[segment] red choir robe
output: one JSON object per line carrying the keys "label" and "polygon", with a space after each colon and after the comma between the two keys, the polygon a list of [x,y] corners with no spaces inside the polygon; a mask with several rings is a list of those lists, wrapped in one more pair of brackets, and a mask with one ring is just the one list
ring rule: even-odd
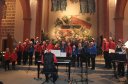
{"label": "red choir robe", "polygon": [[22,49],[23,47],[22,51],[25,52],[23,51],[28,51],[28,45],[26,44],[24,45],[23,45]]}
{"label": "red choir robe", "polygon": [[7,51],[4,55],[4,59],[6,60],[10,60],[10,53],[8,52]]}
{"label": "red choir robe", "polygon": [[72,46],[70,45],[69,47],[69,44],[66,48],[66,50],[67,56],[71,56],[72,52]]}
{"label": "red choir robe", "polygon": [[46,50],[47,46],[48,45],[44,44],[40,47],[42,48],[42,52],[44,52]]}
{"label": "red choir robe", "polygon": [[41,45],[37,44],[34,46],[35,52],[37,52],[41,53],[42,49]]}
{"label": "red choir robe", "polygon": [[54,48],[54,46],[51,42],[49,45],[48,43],[47,49],[49,49],[53,50]]}
{"label": "red choir robe", "polygon": [[60,50],[60,47],[56,45],[54,46],[54,50]]}
{"label": "red choir robe", "polygon": [[54,47],[54,50],[60,50],[60,47]]}
{"label": "red choir robe", "polygon": [[115,42],[111,41],[109,43],[109,49],[114,49],[115,51],[116,46]]}
{"label": "red choir robe", "polygon": [[22,53],[23,49],[23,46],[21,44],[16,47],[16,52],[21,51]]}
{"label": "red choir robe", "polygon": [[16,53],[12,53],[11,56],[11,61],[13,62],[17,61],[17,54]]}
{"label": "red choir robe", "polygon": [[107,42],[103,41],[102,48],[103,51],[109,51],[109,42],[105,41]]}

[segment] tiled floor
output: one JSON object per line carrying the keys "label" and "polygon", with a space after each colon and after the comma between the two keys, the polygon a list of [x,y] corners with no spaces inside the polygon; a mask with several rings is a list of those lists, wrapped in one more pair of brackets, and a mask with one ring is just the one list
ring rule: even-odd
{"label": "tiled floor", "polygon": [[[20,65],[21,66],[17,66],[17,70],[14,70],[4,71],[4,69],[0,68],[0,81],[3,81],[4,83],[5,84],[40,84],[45,80],[44,75],[40,74],[40,77],[43,79],[37,80],[36,81],[37,75],[37,66],[30,66],[30,69],[28,66],[24,66]],[[114,77],[113,74],[113,70],[109,69],[105,69],[103,68],[104,66],[103,58],[101,57],[97,57],[96,68],[96,70],[91,70],[89,67],[88,72],[88,84],[122,84],[125,82],[118,82],[120,81]],[[83,76],[83,81],[84,80],[85,80],[84,78],[86,78],[84,72],[83,75],[80,73],[81,68],[77,67],[72,67],[71,70],[71,82],[73,83],[69,83],[72,84],[87,84],[86,82],[82,82],[81,80],[81,76]],[[59,66],[59,73],[58,71],[59,76],[58,81],[57,79],[56,84],[69,84],[68,81],[67,78],[68,80],[68,74],[69,73],[65,72],[65,66]],[[122,81],[126,78],[120,78],[121,81]],[[44,83],[47,84],[52,84],[52,82],[48,82],[50,83]]]}

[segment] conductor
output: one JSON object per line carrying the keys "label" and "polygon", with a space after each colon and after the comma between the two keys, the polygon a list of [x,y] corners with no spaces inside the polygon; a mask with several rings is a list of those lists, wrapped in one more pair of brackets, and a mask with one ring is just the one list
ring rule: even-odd
{"label": "conductor", "polygon": [[[57,63],[57,59],[55,55],[52,53],[51,54],[51,49],[47,49],[46,52],[42,57],[42,62],[44,66],[42,70],[42,74],[43,72],[45,74],[45,78],[46,78],[45,82],[49,82],[49,79],[51,78],[54,80],[52,82],[55,84],[55,82],[57,79],[58,78],[57,71],[56,66],[55,68],[55,63]],[[42,84],[43,84],[43,83],[42,82]]]}

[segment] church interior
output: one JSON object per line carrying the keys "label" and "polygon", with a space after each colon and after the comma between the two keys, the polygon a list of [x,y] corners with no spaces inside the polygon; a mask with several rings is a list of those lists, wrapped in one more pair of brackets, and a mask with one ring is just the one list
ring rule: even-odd
{"label": "church interior", "polygon": [[[31,83],[32,84],[41,84],[45,80],[45,76],[38,72],[38,67],[36,63],[34,65],[34,61],[37,61],[36,54],[35,52],[39,50],[36,45],[41,45],[41,54],[45,55],[45,50],[52,50],[53,48],[51,40],[54,46],[57,46],[54,51],[56,55],[60,53],[66,56],[71,62],[71,66],[69,72],[65,72],[65,65],[63,64],[59,66],[58,74],[59,78],[57,79],[56,84],[84,84],[84,82],[88,84],[109,84],[107,83],[114,84],[128,84],[128,65],[126,61],[128,52],[128,44],[126,45],[127,40],[128,42],[128,15],[127,17],[128,9],[128,0],[0,0],[0,59],[0,78],[1,84],[23,84],[21,83],[27,84]],[[81,64],[81,58],[77,59],[78,55],[78,50],[77,53],[76,58],[73,58],[73,51],[74,45],[79,48],[79,43],[81,43],[83,49],[84,48],[88,39],[88,50],[90,50],[89,54],[90,56],[96,54],[95,58],[89,56],[89,59],[92,65],[92,68],[88,67],[88,72],[82,73],[82,75],[85,74],[84,76],[79,76],[81,75],[80,71],[82,71],[81,66],[77,67],[77,63],[80,61]],[[15,49],[17,57],[16,58],[16,65],[15,63],[16,70],[6,70],[11,62],[6,61],[6,52],[8,52],[8,48],[12,54]],[[117,59],[123,59],[123,62],[119,60],[118,62],[114,60],[114,62],[112,57],[114,52],[115,59],[118,52],[118,44],[120,47],[121,42],[121,51],[125,50],[125,54],[119,53],[120,57],[125,55],[125,59],[119,58]],[[33,50],[32,49],[28,51],[28,58],[23,57],[24,53],[23,52],[21,58],[19,53],[17,53],[19,48],[20,43],[22,46],[22,52],[27,49],[24,45],[28,45],[28,49],[29,49],[33,46]],[[61,53],[61,46],[64,42],[68,43],[65,45],[67,46],[71,44],[71,55],[70,53],[70,47],[69,50],[65,47],[65,53]],[[124,77],[115,77],[115,71],[120,72],[120,69],[117,68],[120,68],[123,69],[125,74]],[[96,50],[91,52],[91,43]],[[29,57],[29,51],[33,51],[32,57]],[[109,43],[111,38],[114,44]],[[108,40],[109,45],[106,45],[106,40]],[[118,67],[116,68],[113,68],[116,63]],[[42,78],[40,80],[38,74],[39,73]],[[111,61],[111,67],[109,67],[109,62]],[[108,56],[106,59],[106,51]],[[51,82],[45,84],[53,84]],[[66,69],[69,68],[66,64]],[[75,68],[72,64],[74,62]],[[9,59],[11,59],[11,54],[10,55]],[[86,61],[85,64],[85,70],[86,68]],[[47,43],[47,48],[45,45]],[[123,65],[125,67],[120,67]],[[42,48],[46,47],[45,49]],[[80,81],[76,80],[79,79]],[[108,47],[108,49],[105,48]],[[94,68],[93,66],[94,62]],[[22,63],[23,60],[23,65]],[[7,63],[7,68],[6,66]],[[105,69],[104,67],[105,64]],[[81,80],[84,79],[86,80]]]}

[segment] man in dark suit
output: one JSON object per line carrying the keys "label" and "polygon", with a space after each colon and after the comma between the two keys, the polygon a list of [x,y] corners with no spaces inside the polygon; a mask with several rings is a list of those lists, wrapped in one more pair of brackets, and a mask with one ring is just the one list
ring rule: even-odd
{"label": "man in dark suit", "polygon": [[57,70],[55,66],[55,62],[56,64],[57,62],[56,56],[52,53],[51,54],[51,50],[49,49],[47,49],[47,52],[42,56],[42,60],[43,66],[44,64],[43,71],[41,71],[45,74],[46,80],[45,82],[48,82],[50,77],[52,77],[53,81],[54,84],[55,84],[55,80],[56,81],[58,77],[57,72]]}

